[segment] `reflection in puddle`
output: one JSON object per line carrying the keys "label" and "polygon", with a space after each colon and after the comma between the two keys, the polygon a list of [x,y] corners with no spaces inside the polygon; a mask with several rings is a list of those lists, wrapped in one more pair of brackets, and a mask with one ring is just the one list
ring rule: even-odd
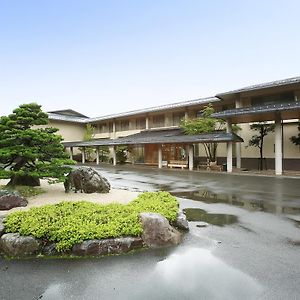
{"label": "reflection in puddle", "polygon": [[250,199],[241,195],[217,193],[212,192],[204,189],[204,190],[195,191],[189,192],[181,192],[171,193],[175,196],[192,200],[201,201],[209,204],[214,203],[223,203],[236,206],[252,211],[262,211],[271,213],[290,214],[300,214],[300,206],[298,200],[293,203],[287,203],[283,201],[276,201],[276,199],[272,200]]}
{"label": "reflection in puddle", "polygon": [[210,224],[220,226],[229,225],[237,222],[238,218],[236,216],[227,214],[216,214],[208,213],[204,210],[196,208],[188,208],[184,209],[184,214],[185,212],[188,221],[199,221],[206,222]]}
{"label": "reflection in puddle", "polygon": [[210,250],[198,248],[181,248],[162,261],[154,262],[150,265],[144,265],[143,270],[137,277],[133,269],[126,277],[121,268],[111,270],[116,271],[120,277],[116,284],[115,277],[103,284],[103,277],[96,273],[89,281],[85,283],[85,288],[79,288],[75,281],[61,282],[58,284],[50,285],[43,295],[41,295],[43,300],[72,299],[112,299],[116,300],[120,299],[124,300],[157,299],[171,300],[184,299],[204,299],[213,300],[218,299],[223,300],[258,299],[263,291],[262,286],[256,282],[253,278],[242,272],[228,265],[213,255]]}

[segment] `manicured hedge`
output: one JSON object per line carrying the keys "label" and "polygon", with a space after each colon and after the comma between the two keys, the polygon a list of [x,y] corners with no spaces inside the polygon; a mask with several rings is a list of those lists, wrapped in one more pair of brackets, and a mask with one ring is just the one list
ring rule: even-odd
{"label": "manicured hedge", "polygon": [[136,199],[127,205],[117,204],[102,205],[84,201],[80,202],[62,202],[58,204],[32,208],[27,211],[21,211],[15,212],[7,216],[4,221],[6,232],[16,232],[26,236],[30,235],[48,242],[55,242],[57,250],[62,251],[70,249],[74,244],[79,243],[85,240],[111,238],[125,236],[138,236],[142,234],[142,229],[139,218],[139,212],[154,212],[162,214],[170,221],[175,221],[179,206],[175,197],[166,192],[148,192],[142,194]]}

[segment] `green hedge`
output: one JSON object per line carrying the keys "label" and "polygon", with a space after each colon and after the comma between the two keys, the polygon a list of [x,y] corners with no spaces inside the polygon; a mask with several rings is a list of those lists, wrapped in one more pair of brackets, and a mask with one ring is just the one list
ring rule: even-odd
{"label": "green hedge", "polygon": [[84,201],[80,202],[64,202],[54,205],[48,205],[41,207],[32,208],[27,211],[21,211],[15,212],[7,216],[4,221],[6,232],[16,232],[26,236],[30,235],[46,241],[55,242],[57,250],[62,251],[72,248],[72,246],[85,240],[111,238],[125,236],[140,236],[142,232],[140,221],[138,216],[140,212],[154,212],[162,214],[170,221],[175,221],[179,206],[175,197],[166,192],[148,192],[140,195],[133,201],[127,205],[117,204],[102,205]]}

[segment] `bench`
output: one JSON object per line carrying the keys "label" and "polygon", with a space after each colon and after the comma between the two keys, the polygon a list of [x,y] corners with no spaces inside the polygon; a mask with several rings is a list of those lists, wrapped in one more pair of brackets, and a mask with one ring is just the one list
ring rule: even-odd
{"label": "bench", "polygon": [[168,167],[171,168],[179,168],[183,169],[188,167],[188,163],[187,161],[175,160],[170,160],[169,164],[168,162]]}

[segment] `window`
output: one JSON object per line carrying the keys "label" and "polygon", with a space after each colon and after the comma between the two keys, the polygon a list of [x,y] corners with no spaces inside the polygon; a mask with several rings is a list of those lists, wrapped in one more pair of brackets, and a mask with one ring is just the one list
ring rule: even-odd
{"label": "window", "polygon": [[126,121],[121,121],[117,123],[116,130],[119,131],[125,131],[129,130],[129,120],[124,120]]}
{"label": "window", "polygon": [[251,100],[251,102],[253,106],[262,105],[272,104],[279,103],[291,102],[295,101],[294,94],[293,92],[283,92],[285,93],[281,93],[269,95],[254,97]]}
{"label": "window", "polygon": [[109,123],[109,132],[112,133],[113,131],[113,123]]}
{"label": "window", "polygon": [[137,118],[136,121],[136,129],[145,129],[146,127],[146,119],[144,118]]}
{"label": "window", "polygon": [[155,115],[157,116],[153,116],[153,127],[164,127],[165,125],[165,116],[163,115]]}
{"label": "window", "polygon": [[173,126],[179,126],[181,122],[184,118],[185,117],[185,113],[183,112],[179,112],[177,113],[173,113]]}
{"label": "window", "polygon": [[102,123],[104,124],[99,124],[98,127],[98,132],[101,133],[107,133],[108,132],[108,128],[106,123]]}

